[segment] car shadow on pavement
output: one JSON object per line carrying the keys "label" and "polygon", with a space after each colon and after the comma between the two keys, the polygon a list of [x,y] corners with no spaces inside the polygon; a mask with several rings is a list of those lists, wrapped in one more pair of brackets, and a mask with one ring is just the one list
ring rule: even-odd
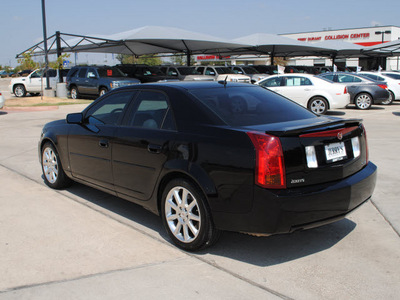
{"label": "car shadow on pavement", "polygon": [[398,116],[400,116],[400,112],[393,112],[393,115]]}
{"label": "car shadow on pavement", "polygon": [[343,111],[332,111],[330,110],[326,112],[326,115],[337,116],[341,116],[347,114]]}
{"label": "car shadow on pavement", "polygon": [[9,113],[5,111],[0,111],[0,115],[5,115]]}
{"label": "car shadow on pavement", "polygon": [[[245,234],[230,232],[224,232],[217,244],[200,252],[194,253],[197,256],[202,256],[210,254],[225,257],[259,266],[270,266],[280,264],[323,251],[330,248],[339,242],[355,229],[356,223],[344,218],[343,220],[327,225],[318,228],[295,232],[291,234],[274,235],[267,237],[257,237]],[[166,232],[159,217],[136,204],[75,182],[71,187],[65,191],[81,198],[77,201],[84,204],[90,202],[89,207],[98,206],[127,219],[126,224],[133,222],[146,227],[160,235],[163,241],[173,245]],[[149,234],[154,238],[159,239],[158,235]],[[105,215],[113,215],[106,212]]]}
{"label": "car shadow on pavement", "polygon": [[276,265],[295,260],[304,257],[329,249],[338,243],[355,229],[356,223],[348,219],[344,219],[334,223],[316,228],[287,234],[276,235],[265,237],[256,237],[240,233],[224,232],[219,242],[212,248],[205,251],[204,254],[208,253],[214,255],[221,256],[259,266],[263,267]]}

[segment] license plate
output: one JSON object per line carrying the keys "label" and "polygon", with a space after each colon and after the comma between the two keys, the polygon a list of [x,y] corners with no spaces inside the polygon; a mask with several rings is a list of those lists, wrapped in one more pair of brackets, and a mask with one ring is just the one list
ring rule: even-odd
{"label": "license plate", "polygon": [[334,143],[326,145],[325,146],[325,150],[327,162],[334,162],[342,160],[346,158],[347,157],[346,150],[345,146],[343,142],[338,142],[340,143]]}

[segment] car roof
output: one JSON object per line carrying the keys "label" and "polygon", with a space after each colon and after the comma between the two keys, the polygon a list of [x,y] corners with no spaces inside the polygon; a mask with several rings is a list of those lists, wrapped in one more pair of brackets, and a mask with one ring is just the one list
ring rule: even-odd
{"label": "car roof", "polygon": [[193,81],[173,81],[169,82],[144,83],[139,85],[133,85],[120,88],[119,90],[136,89],[176,89],[183,90],[206,89],[225,88],[238,87],[254,87],[258,88],[259,87],[246,83],[241,83],[229,82],[224,86],[225,84],[214,81],[207,81],[203,82]]}

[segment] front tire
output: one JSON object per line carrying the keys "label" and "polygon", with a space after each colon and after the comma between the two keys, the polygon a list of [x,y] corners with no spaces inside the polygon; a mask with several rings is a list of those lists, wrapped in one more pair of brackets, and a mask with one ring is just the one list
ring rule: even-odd
{"label": "front tire", "polygon": [[355,106],[359,109],[364,110],[370,109],[370,108],[372,104],[372,99],[370,95],[366,93],[359,93],[361,94],[357,95],[354,102],[355,102]]}
{"label": "front tire", "polygon": [[107,93],[109,91],[105,88],[101,88],[99,92],[99,97],[100,97]]}
{"label": "front tire", "polygon": [[328,109],[328,101],[321,97],[315,97],[311,99],[308,104],[308,109],[314,113],[317,114],[321,115],[326,113]]}
{"label": "front tire", "polygon": [[24,86],[24,85],[19,84],[14,87],[14,95],[17,97],[25,97],[26,95],[26,90]]}
{"label": "front tire", "polygon": [[164,226],[169,236],[175,244],[180,248],[189,251],[196,251],[213,245],[218,239],[220,235],[220,231],[214,226],[206,201],[205,197],[202,192],[197,189],[193,184],[183,179],[174,179],[167,184],[162,195],[161,206],[161,215]]}
{"label": "front tire", "polygon": [[57,151],[52,143],[46,142],[42,148],[42,157],[41,161],[43,174],[45,183],[50,187],[54,189],[62,189],[67,187],[72,184],[72,180],[69,178],[67,176],[63,170],[59,156]]}

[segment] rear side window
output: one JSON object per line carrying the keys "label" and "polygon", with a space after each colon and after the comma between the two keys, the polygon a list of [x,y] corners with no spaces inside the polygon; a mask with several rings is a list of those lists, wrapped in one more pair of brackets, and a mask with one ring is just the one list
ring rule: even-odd
{"label": "rear side window", "polygon": [[273,123],[298,120],[317,117],[314,114],[297,104],[277,94],[260,87],[252,86],[248,87],[237,87],[193,90],[189,91],[198,99],[216,114],[227,124],[231,126],[248,126]]}
{"label": "rear side window", "polygon": [[166,95],[162,93],[158,92],[148,91],[141,91],[135,101],[137,107],[130,113],[129,120],[129,126],[145,128],[150,129],[158,129],[175,130],[175,125],[172,115],[170,111],[169,106]]}
{"label": "rear side window", "polygon": [[354,76],[348,75],[338,75],[338,82],[344,83],[351,82],[361,82],[363,81],[359,78]]}

